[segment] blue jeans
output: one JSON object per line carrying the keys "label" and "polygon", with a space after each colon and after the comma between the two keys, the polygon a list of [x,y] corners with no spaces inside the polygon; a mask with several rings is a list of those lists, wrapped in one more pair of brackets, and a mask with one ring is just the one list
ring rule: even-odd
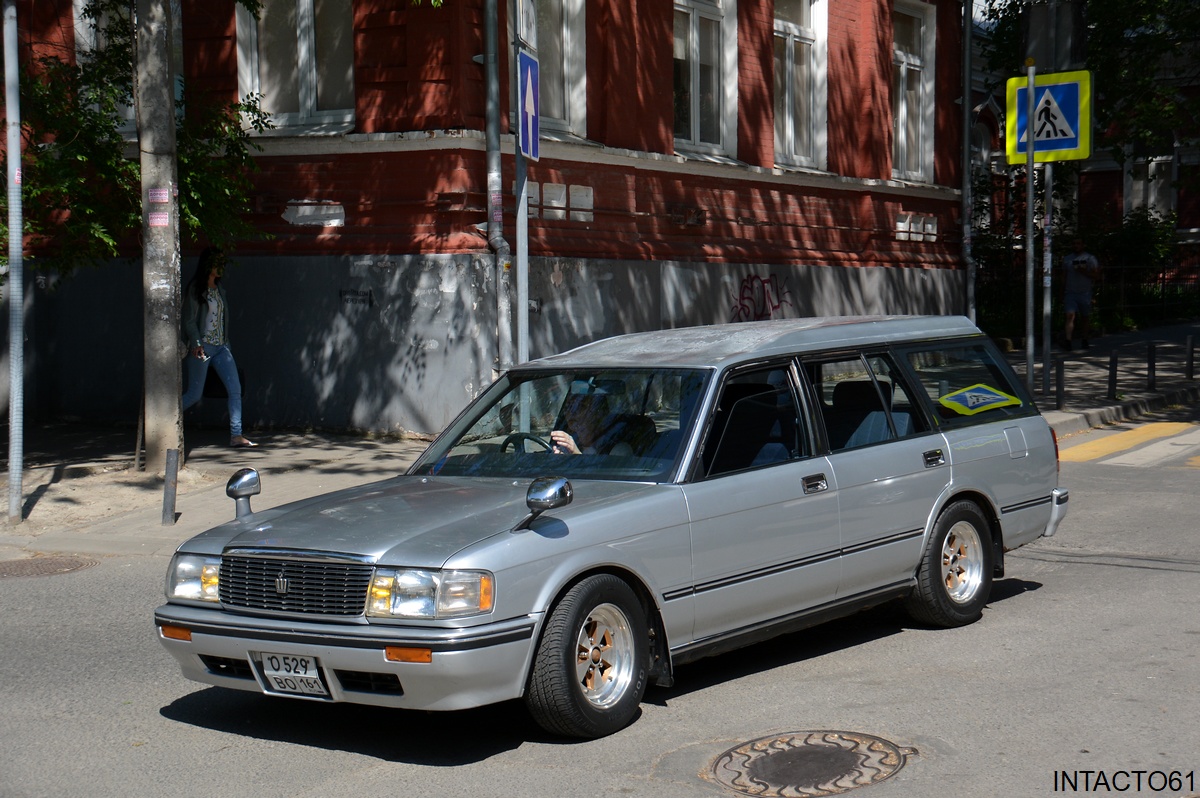
{"label": "blue jeans", "polygon": [[216,346],[205,343],[201,345],[209,359],[203,361],[190,354],[185,360],[187,375],[187,388],[182,399],[182,406],[185,411],[201,399],[209,365],[213,366],[226,389],[228,396],[228,407],[231,437],[242,436],[242,390],[234,358],[227,345]]}

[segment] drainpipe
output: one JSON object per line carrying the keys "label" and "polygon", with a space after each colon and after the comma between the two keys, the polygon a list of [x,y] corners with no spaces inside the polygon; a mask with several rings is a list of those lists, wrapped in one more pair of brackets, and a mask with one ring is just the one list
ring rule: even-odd
{"label": "drainpipe", "polygon": [[971,148],[973,104],[972,46],[973,38],[973,17],[972,0],[963,0],[963,50],[962,151],[962,239],[963,257],[967,268],[966,283],[966,314],[972,322],[976,322],[976,277],[977,265],[972,253],[972,217],[973,213]]}
{"label": "drainpipe", "polygon": [[513,343],[511,325],[511,302],[509,292],[509,277],[512,263],[510,246],[503,234],[503,196],[500,143],[500,81],[498,61],[498,0],[485,0],[485,61],[486,107],[485,129],[488,206],[487,236],[489,245],[495,255],[495,285],[497,305],[498,370],[503,371],[511,367],[513,362]]}

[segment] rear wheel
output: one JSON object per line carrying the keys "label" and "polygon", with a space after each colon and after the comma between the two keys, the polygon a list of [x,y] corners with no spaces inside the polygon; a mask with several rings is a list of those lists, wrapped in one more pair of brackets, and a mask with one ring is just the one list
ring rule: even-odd
{"label": "rear wheel", "polygon": [[918,571],[917,584],[906,603],[906,609],[916,620],[936,626],[953,627],[972,623],[980,617],[989,597],[993,579],[993,556],[990,526],[977,505],[968,501],[959,501],[945,508],[935,523],[933,534]]}
{"label": "rear wheel", "polygon": [[603,574],[586,578],[572,587],[550,613],[532,666],[525,701],[535,721],[546,730],[563,736],[594,738],[610,734],[626,726],[636,714],[646,685],[649,643],[644,608],[632,588],[618,577]]}

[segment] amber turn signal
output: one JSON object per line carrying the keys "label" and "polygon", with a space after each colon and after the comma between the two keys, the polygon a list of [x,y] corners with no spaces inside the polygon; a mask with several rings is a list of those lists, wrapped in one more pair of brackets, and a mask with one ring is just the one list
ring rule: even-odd
{"label": "amber turn signal", "polygon": [[191,630],[183,627],[167,625],[160,626],[161,635],[165,638],[191,642],[192,637]]}
{"label": "amber turn signal", "polygon": [[397,662],[420,663],[432,663],[432,650],[427,648],[413,648],[405,647],[389,646],[385,648],[385,657],[388,661]]}

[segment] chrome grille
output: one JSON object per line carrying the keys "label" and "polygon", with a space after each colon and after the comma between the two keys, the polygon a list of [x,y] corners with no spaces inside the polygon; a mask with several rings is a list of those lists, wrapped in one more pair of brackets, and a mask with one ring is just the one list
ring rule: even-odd
{"label": "chrome grille", "polygon": [[219,593],[221,604],[231,607],[317,615],[354,616],[363,615],[373,566],[355,562],[231,556],[223,556],[220,568]]}

